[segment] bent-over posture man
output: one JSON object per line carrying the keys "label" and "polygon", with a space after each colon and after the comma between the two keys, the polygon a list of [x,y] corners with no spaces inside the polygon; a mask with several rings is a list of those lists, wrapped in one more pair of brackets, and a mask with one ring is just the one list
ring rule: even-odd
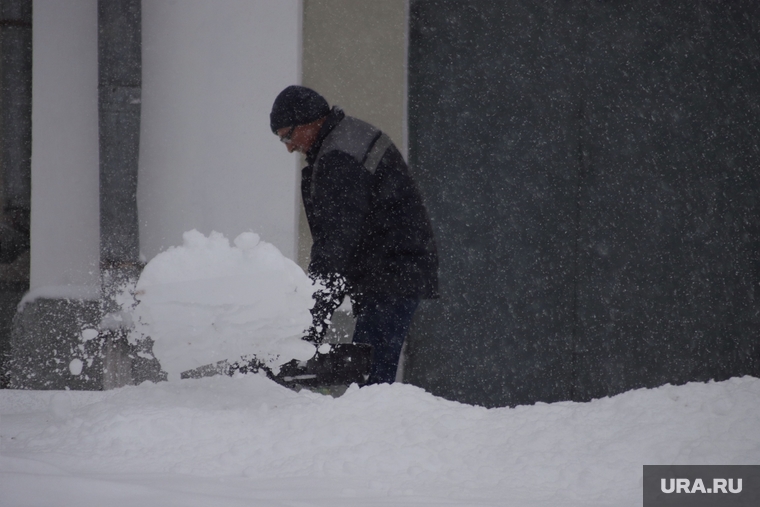
{"label": "bent-over posture man", "polygon": [[301,191],[307,218],[313,238],[309,275],[325,287],[315,294],[315,304],[312,312],[314,323],[305,338],[316,343],[322,343],[330,317],[346,295],[350,296],[357,319],[353,342],[373,346],[373,364],[368,384],[394,382],[401,350],[420,299],[438,297],[438,258],[430,222],[420,194],[399,151],[387,136],[372,125],[346,115],[337,107],[330,108],[323,97],[311,89],[300,86],[289,86],[279,94],[274,102],[270,116],[271,129],[287,147],[289,152],[297,151],[306,155],[308,165],[302,171]]}

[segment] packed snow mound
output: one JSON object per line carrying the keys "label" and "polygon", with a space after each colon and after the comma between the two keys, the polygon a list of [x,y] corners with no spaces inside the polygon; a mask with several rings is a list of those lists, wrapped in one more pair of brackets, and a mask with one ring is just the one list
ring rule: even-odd
{"label": "packed snow mound", "polygon": [[133,312],[137,337],[148,336],[154,340],[154,353],[171,380],[177,380],[182,371],[225,359],[237,359],[244,355],[255,354],[275,368],[290,359],[309,359],[314,353],[314,347],[300,338],[311,323],[312,296],[314,289],[312,282],[297,264],[283,256],[276,247],[261,240],[257,234],[249,232],[239,235],[232,246],[222,234],[213,232],[207,237],[195,230],[183,234],[183,245],[162,252],[149,262],[140,277],[135,289],[137,304]]}
{"label": "packed snow mound", "polygon": [[[203,492],[196,504],[213,505],[236,505],[232,488],[236,483],[243,495],[261,494],[259,503],[249,496],[246,505],[412,505],[641,506],[643,464],[756,464],[760,456],[760,379],[745,377],[726,381],[644,389],[586,403],[565,402],[512,408],[489,409],[442,400],[414,386],[400,384],[351,388],[340,398],[287,390],[257,374],[135,386],[101,393],[63,392],[0,392],[0,414],[4,419],[0,476],[16,477],[7,484],[7,494],[27,500],[23,505],[45,505],[36,485],[33,492],[18,484],[41,484],[49,468],[56,467],[75,485],[78,478],[110,476],[153,487],[168,477],[184,477],[185,490]],[[168,505],[144,500],[140,505]]]}

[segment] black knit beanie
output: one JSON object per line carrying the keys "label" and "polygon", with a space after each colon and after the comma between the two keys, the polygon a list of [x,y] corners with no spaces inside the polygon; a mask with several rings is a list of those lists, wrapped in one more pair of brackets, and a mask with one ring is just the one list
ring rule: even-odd
{"label": "black knit beanie", "polygon": [[322,96],[313,90],[302,86],[293,85],[286,88],[278,95],[273,104],[270,116],[270,126],[273,133],[282,128],[307,124],[317,120],[329,114],[330,110],[328,103]]}

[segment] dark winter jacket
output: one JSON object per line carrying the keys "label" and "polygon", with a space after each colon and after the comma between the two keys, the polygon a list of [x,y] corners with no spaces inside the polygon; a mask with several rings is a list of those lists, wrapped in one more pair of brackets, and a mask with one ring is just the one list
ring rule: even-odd
{"label": "dark winter jacket", "polygon": [[361,303],[362,295],[387,294],[424,298],[438,297],[438,258],[430,222],[420,194],[400,153],[387,136],[367,123],[345,115],[339,108],[333,108],[307,155],[308,166],[302,170],[302,197],[314,242],[311,253],[310,273],[322,277],[338,274],[345,278],[352,299]]}

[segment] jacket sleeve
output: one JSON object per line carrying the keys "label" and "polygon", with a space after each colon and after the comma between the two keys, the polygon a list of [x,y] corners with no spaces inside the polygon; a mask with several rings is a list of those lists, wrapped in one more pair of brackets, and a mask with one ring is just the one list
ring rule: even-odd
{"label": "jacket sleeve", "polygon": [[313,243],[309,272],[318,276],[327,276],[335,273],[345,274],[351,256],[361,239],[362,227],[370,208],[371,194],[371,175],[351,156],[343,152],[335,151],[323,156],[318,170],[313,176],[313,191],[311,199],[314,217],[312,227]]}

